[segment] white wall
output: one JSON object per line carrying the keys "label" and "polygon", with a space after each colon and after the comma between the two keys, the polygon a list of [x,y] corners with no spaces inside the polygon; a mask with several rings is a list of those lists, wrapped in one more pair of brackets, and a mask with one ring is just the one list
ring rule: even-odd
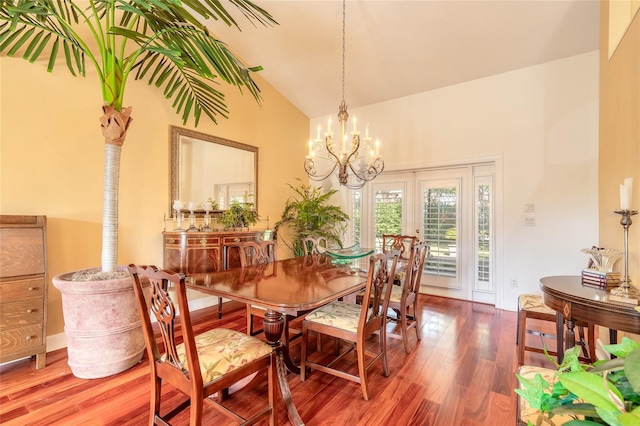
{"label": "white wall", "polygon": [[[350,109],[350,117],[356,116],[361,127],[369,121],[371,135],[381,140],[386,170],[419,168],[479,159],[497,158],[499,163],[497,181],[503,197],[497,201],[496,217],[502,226],[503,234],[497,237],[498,263],[503,266],[496,273],[497,287],[496,307],[515,311],[518,294],[528,292],[539,293],[539,278],[548,275],[578,275],[589,259],[579,250],[598,243],[598,51],[589,53],[373,105]],[[536,227],[524,226],[524,203],[535,203]],[[328,116],[311,119],[309,136],[314,137],[319,123],[325,129]],[[518,287],[512,288],[509,283],[511,278],[517,278]]]}

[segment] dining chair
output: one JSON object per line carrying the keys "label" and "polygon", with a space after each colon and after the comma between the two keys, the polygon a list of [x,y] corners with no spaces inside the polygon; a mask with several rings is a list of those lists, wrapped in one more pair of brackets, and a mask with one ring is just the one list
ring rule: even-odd
{"label": "dining chair", "polygon": [[[547,348],[545,339],[558,340],[553,327],[554,332],[543,331],[543,327],[534,328],[526,323],[528,319],[543,321],[556,324],[556,311],[544,304],[542,296],[535,294],[521,294],[518,298],[517,325],[516,343],[518,351],[518,364],[523,366],[525,351],[540,353],[546,352],[552,356],[558,356],[556,342],[556,350]],[[593,323],[588,323],[580,321],[575,324],[578,331],[578,338],[576,344],[582,346],[583,350],[583,360],[587,360],[594,363],[596,359],[595,342],[595,327]],[[542,348],[526,345],[526,334],[539,335]],[[586,337],[584,330],[586,328]]]}
{"label": "dining chair", "polygon": [[[303,322],[301,351],[300,380],[305,382],[308,368],[321,371],[360,384],[363,397],[367,402],[370,398],[368,379],[368,371],[376,361],[381,361],[384,376],[388,377],[390,373],[387,360],[386,337],[387,311],[393,278],[399,255],[399,250],[371,256],[369,260],[364,300],[371,300],[370,304],[361,304],[338,301],[331,302],[307,314]],[[308,343],[309,331],[333,337],[336,344],[348,343],[346,349],[339,349],[335,358],[327,363],[310,360],[308,352]],[[355,350],[357,356],[358,374],[352,374],[349,370],[335,367],[345,356]],[[377,347],[367,346],[367,339],[374,334],[378,335]]]}
{"label": "dining chair", "polygon": [[417,237],[415,236],[396,234],[382,234],[382,252],[386,252],[398,250],[400,251],[399,261],[407,261],[411,250],[417,241]]}
{"label": "dining chair", "polygon": [[328,241],[326,237],[322,236],[316,237],[306,237],[301,239],[301,243],[303,251],[303,255],[306,256],[314,254],[321,254],[325,253],[328,249]]}
{"label": "dining chair", "polygon": [[[276,240],[266,240],[261,242],[244,242],[238,244],[240,256],[240,261],[241,267],[271,263],[277,261]],[[247,304],[247,334],[252,335],[258,334],[262,331],[254,331],[254,317],[264,318],[266,313],[266,309],[255,305]],[[288,344],[288,316],[285,315],[285,329],[284,338],[285,344]]]}
{"label": "dining chair", "polygon": [[418,297],[424,264],[428,251],[429,244],[426,240],[413,246],[409,253],[408,262],[403,281],[401,286],[392,286],[389,303],[389,308],[395,312],[396,316],[395,320],[400,323],[400,333],[390,332],[386,332],[389,337],[402,339],[406,354],[411,352],[408,335],[411,328],[415,329],[417,340],[421,340],[420,330],[421,322],[421,310]]}
{"label": "dining chair", "polygon": [[[203,401],[239,424],[252,424],[262,419],[269,418],[269,424],[273,426],[277,418],[277,402],[275,395],[277,383],[276,354],[272,347],[256,338],[231,329],[215,328],[194,336],[187,299],[184,274],[166,270],[159,270],[154,266],[139,266],[132,264],[127,267],[133,276],[135,293],[142,322],[151,375],[151,390],[150,425],[165,424],[190,404],[190,426],[196,426],[202,423]],[[256,374],[266,371],[268,400],[267,406],[258,410],[255,405],[241,404],[245,407],[251,407],[246,418],[226,407],[224,403],[229,397],[231,386],[240,387],[239,381],[251,381]],[[161,416],[161,402],[163,381],[189,396],[188,400]],[[151,320],[151,314],[156,321],[163,343],[158,345]],[[150,296],[146,296],[141,282],[149,280],[150,286]],[[177,294],[177,307],[169,291],[170,286]],[[178,343],[177,327],[182,332],[182,343]]]}

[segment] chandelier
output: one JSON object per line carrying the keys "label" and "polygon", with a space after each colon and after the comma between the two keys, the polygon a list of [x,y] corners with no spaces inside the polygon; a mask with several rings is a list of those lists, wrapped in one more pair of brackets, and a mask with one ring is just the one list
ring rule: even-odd
{"label": "chandelier", "polygon": [[[338,177],[340,185],[353,189],[358,189],[363,187],[365,183],[372,180],[384,170],[384,162],[380,152],[380,144],[377,139],[374,145],[369,134],[369,125],[367,124],[364,137],[360,138],[360,133],[357,129],[356,117],[352,121],[353,125],[351,132],[348,132],[347,125],[349,116],[345,99],[345,38],[346,0],[343,0],[342,51],[342,101],[339,106],[338,114],[339,130],[339,138],[335,140],[331,125],[331,119],[328,120],[327,129],[321,138],[321,126],[318,126],[316,138],[309,141],[309,152],[305,160],[304,167],[310,179],[317,181],[326,179],[338,169]],[[317,168],[320,163],[329,163],[328,171],[322,172]]]}

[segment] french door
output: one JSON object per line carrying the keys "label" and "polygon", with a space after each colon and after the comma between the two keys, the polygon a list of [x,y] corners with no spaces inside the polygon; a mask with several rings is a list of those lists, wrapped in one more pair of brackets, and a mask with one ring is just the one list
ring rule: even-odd
{"label": "french door", "polygon": [[429,241],[429,250],[423,273],[421,292],[461,299],[495,303],[493,244],[494,238],[493,212],[494,206],[494,167],[490,165],[472,165],[454,168],[383,174],[360,190],[353,191],[345,203],[352,219],[349,243],[380,249],[382,234],[396,234],[415,235],[420,240]]}

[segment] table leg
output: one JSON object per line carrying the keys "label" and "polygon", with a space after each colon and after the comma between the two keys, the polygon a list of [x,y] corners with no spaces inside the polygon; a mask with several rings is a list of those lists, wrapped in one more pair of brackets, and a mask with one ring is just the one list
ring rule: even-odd
{"label": "table leg", "polygon": [[295,366],[290,358],[287,347],[283,345],[280,339],[283,331],[285,322],[282,313],[269,310],[265,314],[263,322],[264,331],[267,343],[274,348],[276,352],[278,379],[279,385],[283,399],[287,408],[289,418],[292,424],[299,426],[303,426],[304,424],[294,404],[288,383],[287,376],[287,369],[295,373]]}
{"label": "table leg", "polygon": [[556,342],[557,346],[556,350],[557,354],[557,359],[558,365],[562,363],[564,355],[564,318],[561,312],[557,311],[556,314]]}
{"label": "table leg", "polygon": [[565,319],[566,328],[565,343],[564,347],[567,348],[573,348],[575,345],[575,331],[574,333],[575,321],[571,318],[567,319]]}

